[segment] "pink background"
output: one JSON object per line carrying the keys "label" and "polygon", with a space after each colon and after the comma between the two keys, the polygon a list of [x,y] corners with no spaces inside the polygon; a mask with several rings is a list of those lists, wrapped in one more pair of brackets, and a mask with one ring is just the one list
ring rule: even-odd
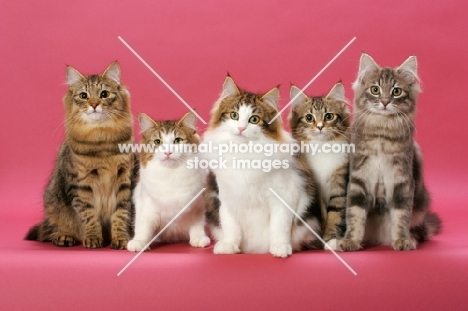
{"label": "pink background", "polygon": [[[115,309],[159,308],[230,309],[238,308],[303,309],[365,308],[394,309],[461,309],[466,303],[468,245],[466,227],[466,183],[468,147],[463,136],[468,128],[465,107],[468,45],[467,1],[422,2],[394,1],[245,1],[187,1],[119,1],[1,1],[0,18],[2,112],[0,116],[1,131],[0,176],[0,299],[2,308]],[[162,246],[141,256],[119,277],[115,276],[135,254],[107,249],[87,250],[80,246],[62,250],[49,244],[21,240],[28,228],[42,218],[42,191],[52,169],[57,150],[64,136],[62,97],[66,91],[65,66],[69,63],[84,74],[101,73],[114,59],[121,63],[123,81],[132,93],[132,113],[145,112],[157,119],[178,118],[188,111],[119,40],[118,35],[124,39],[208,122],[211,104],[216,100],[228,70],[239,85],[252,91],[265,92],[281,83],[281,108],[287,103],[290,82],[302,87],[354,36],[358,39],[307,89],[306,94],[320,95],[327,92],[340,79],[346,87],[347,97],[352,100],[351,83],[355,78],[361,51],[368,53],[381,65],[398,66],[410,55],[417,55],[424,90],[420,97],[416,136],[425,154],[426,181],[433,197],[433,208],[444,220],[443,232],[414,252],[398,253],[382,246],[340,255],[359,273],[355,277],[331,254],[324,251],[299,253],[284,261],[267,255],[214,256],[211,249],[193,249],[184,244]]]}

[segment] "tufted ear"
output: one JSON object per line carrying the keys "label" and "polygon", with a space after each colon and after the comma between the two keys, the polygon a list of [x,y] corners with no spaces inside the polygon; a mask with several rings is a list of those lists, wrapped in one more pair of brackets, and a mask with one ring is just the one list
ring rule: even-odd
{"label": "tufted ear", "polygon": [[223,86],[222,92],[221,94],[221,98],[232,96],[236,96],[240,94],[239,90],[235,83],[233,79],[228,75],[225,80]]}
{"label": "tufted ear", "polygon": [[345,90],[343,85],[341,82],[337,82],[331,90],[326,97],[327,98],[332,99],[336,101],[346,102],[345,94]]}
{"label": "tufted ear", "polygon": [[142,133],[147,131],[149,129],[155,125],[155,123],[149,116],[144,113],[139,113],[138,117],[141,130]]}
{"label": "tufted ear", "polygon": [[66,73],[67,80],[67,84],[70,86],[75,84],[84,80],[85,78],[81,73],[74,68],[70,66],[67,66]]}
{"label": "tufted ear", "polygon": [[277,109],[278,102],[279,98],[279,89],[280,88],[276,87],[274,88],[262,96],[261,99],[275,109]]}
{"label": "tufted ear", "polygon": [[291,85],[290,92],[290,98],[292,102],[292,105],[293,107],[298,105],[304,102],[308,97],[297,87],[293,85]]}
{"label": "tufted ear", "polygon": [[120,84],[121,74],[121,72],[119,64],[116,62],[112,62],[103,74],[102,76],[112,80],[119,84]]}
{"label": "tufted ear", "polygon": [[410,56],[405,62],[397,68],[397,72],[405,74],[409,74],[411,76],[416,80],[418,80],[417,67],[417,61],[416,56]]}
{"label": "tufted ear", "polygon": [[184,115],[178,122],[177,125],[183,125],[196,131],[196,124],[197,118],[193,111],[190,111]]}
{"label": "tufted ear", "polygon": [[361,71],[373,71],[380,68],[379,66],[374,60],[371,56],[365,53],[362,53],[360,60],[360,64],[359,69]]}

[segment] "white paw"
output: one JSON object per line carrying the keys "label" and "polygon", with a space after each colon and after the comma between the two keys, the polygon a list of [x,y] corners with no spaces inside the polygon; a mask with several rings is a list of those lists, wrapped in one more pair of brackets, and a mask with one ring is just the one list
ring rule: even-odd
{"label": "white paw", "polygon": [[336,251],[337,249],[337,240],[338,239],[334,238],[332,239],[327,242],[326,241],[326,245],[324,245],[324,249],[327,250],[332,250]]}
{"label": "white paw", "polygon": [[286,243],[275,243],[277,244],[272,244],[270,247],[270,252],[273,256],[285,258],[292,254],[292,248],[290,244]]}
{"label": "white paw", "polygon": [[[129,241],[127,245],[127,250],[133,252],[139,252],[144,248],[147,243],[147,242],[140,240],[133,240],[133,239]],[[149,246],[148,248],[144,250],[147,251],[149,250]]]}
{"label": "white paw", "polygon": [[202,248],[207,246],[209,245],[211,241],[210,241],[209,237],[202,235],[204,236],[198,236],[190,239],[190,242],[189,242],[192,247],[198,247]]}
{"label": "white paw", "polygon": [[214,248],[214,254],[233,254],[240,253],[240,249],[239,246],[232,243],[228,243],[219,241],[220,242],[217,242]]}

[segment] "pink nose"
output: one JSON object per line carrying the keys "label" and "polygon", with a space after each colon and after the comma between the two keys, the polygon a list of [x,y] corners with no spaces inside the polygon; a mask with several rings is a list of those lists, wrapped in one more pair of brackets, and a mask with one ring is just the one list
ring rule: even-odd
{"label": "pink nose", "polygon": [[246,128],[247,127],[238,127],[239,133],[242,133]]}
{"label": "pink nose", "polygon": [[165,157],[168,157],[173,153],[171,152],[165,152],[163,153],[167,156]]}

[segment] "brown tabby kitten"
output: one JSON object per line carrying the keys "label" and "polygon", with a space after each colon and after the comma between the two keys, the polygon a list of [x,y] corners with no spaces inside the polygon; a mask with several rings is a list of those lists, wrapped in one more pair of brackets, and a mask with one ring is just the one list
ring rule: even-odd
{"label": "brown tabby kitten", "polygon": [[[300,143],[314,145],[321,149],[326,144],[344,146],[349,143],[349,122],[350,113],[347,107],[344,92],[344,86],[338,82],[327,95],[322,97],[307,97],[298,87],[291,86],[291,99],[294,99],[289,119],[293,137]],[[320,186],[321,197],[327,209],[326,223],[323,238],[332,249],[336,249],[336,239],[344,235],[345,227],[346,195],[349,167],[349,154],[343,148],[342,152],[334,153],[312,152],[302,153],[300,157],[312,170]]]}
{"label": "brown tabby kitten", "polygon": [[356,147],[356,151],[351,157],[347,204],[347,230],[339,245],[343,251],[355,251],[360,249],[362,241],[372,244],[391,244],[394,250],[415,250],[417,242],[426,240],[440,230],[441,222],[438,216],[429,210],[430,198],[423,181],[421,152],[413,139],[417,97],[420,92],[417,73],[417,57],[411,56],[400,66],[396,68],[380,67],[367,53],[361,56],[358,78],[353,85],[355,93],[354,105],[355,119],[352,125],[352,141]]}
{"label": "brown tabby kitten", "polygon": [[41,223],[30,229],[26,237],[26,240],[51,241],[58,246],[71,246],[80,241],[86,248],[95,248],[102,247],[110,242],[113,249],[125,249],[130,236],[132,212],[131,192],[135,161],[132,153],[120,153],[118,143],[133,143],[133,125],[128,92],[120,80],[121,71],[118,64],[114,61],[102,75],[84,76],[71,66],[67,67],[67,76],[68,90],[64,99],[66,114],[66,138],[61,146],[53,173],[44,193],[45,218]]}

